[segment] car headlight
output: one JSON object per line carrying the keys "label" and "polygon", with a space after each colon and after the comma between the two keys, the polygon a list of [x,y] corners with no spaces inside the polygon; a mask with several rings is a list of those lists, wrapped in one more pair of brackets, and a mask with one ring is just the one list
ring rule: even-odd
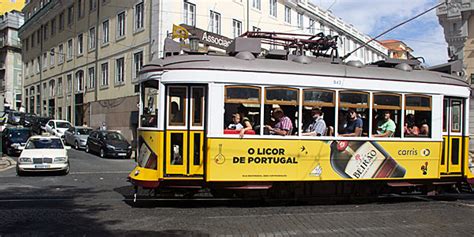
{"label": "car headlight", "polygon": [[14,143],[10,145],[12,148],[16,148],[20,146],[20,144],[18,143]]}
{"label": "car headlight", "polygon": [[80,142],[86,142],[88,140],[84,139],[80,139]]}
{"label": "car headlight", "polygon": [[109,149],[115,149],[115,147],[111,145],[107,145],[105,146]]}
{"label": "car headlight", "polygon": [[66,162],[67,161],[67,157],[55,157],[54,160],[54,162]]}
{"label": "car headlight", "polygon": [[19,163],[32,163],[32,158],[24,157],[20,157],[19,159]]}
{"label": "car headlight", "polygon": [[130,145],[129,144],[128,149],[131,149],[133,147]]}

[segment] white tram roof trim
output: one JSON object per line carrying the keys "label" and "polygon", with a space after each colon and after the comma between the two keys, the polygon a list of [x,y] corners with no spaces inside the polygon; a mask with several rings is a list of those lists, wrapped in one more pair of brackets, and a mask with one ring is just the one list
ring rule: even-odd
{"label": "white tram roof trim", "polygon": [[447,74],[433,71],[423,70],[419,70],[405,71],[394,68],[380,67],[370,65],[362,68],[353,67],[342,64],[332,64],[327,62],[317,61],[308,64],[304,64],[285,60],[269,59],[258,58],[250,61],[244,60],[229,56],[203,55],[179,55],[155,60],[144,66],[141,73],[147,73],[155,71],[196,69],[201,70],[223,70],[252,72],[275,73],[290,74],[328,76],[384,80],[443,84],[469,87],[468,83],[457,77]]}

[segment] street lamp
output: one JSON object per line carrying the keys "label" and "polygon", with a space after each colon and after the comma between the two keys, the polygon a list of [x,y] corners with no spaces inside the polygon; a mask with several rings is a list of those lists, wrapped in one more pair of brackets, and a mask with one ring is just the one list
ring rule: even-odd
{"label": "street lamp", "polygon": [[190,36],[189,39],[189,45],[191,52],[198,52],[199,48],[199,38],[196,36]]}

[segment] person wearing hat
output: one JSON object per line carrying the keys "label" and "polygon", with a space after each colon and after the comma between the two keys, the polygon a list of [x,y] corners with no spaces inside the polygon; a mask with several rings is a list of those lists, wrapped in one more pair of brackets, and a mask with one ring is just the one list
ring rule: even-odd
{"label": "person wearing hat", "polygon": [[273,112],[273,117],[278,121],[275,125],[274,127],[273,127],[269,125],[265,125],[265,129],[266,127],[270,132],[270,134],[276,135],[280,135],[284,136],[292,134],[293,126],[290,118],[286,116],[285,117],[284,111],[280,108],[276,108]]}
{"label": "person wearing hat", "polygon": [[357,137],[361,136],[363,129],[363,123],[362,119],[358,116],[355,110],[351,108],[351,109],[348,110],[348,121],[346,126],[345,127],[341,136],[348,137]]}
{"label": "person wearing hat", "polygon": [[309,126],[302,134],[304,136],[321,136],[325,135],[326,131],[326,124],[323,118],[323,113],[321,109],[314,107],[316,108],[312,108],[311,115],[314,120]]}

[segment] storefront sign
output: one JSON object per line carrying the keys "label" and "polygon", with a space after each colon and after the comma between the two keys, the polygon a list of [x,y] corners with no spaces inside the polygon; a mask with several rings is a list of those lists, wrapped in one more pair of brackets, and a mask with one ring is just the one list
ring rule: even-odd
{"label": "storefront sign", "polygon": [[220,35],[197,28],[196,28],[192,26],[182,24],[179,26],[186,28],[190,34],[199,38],[200,43],[222,49],[226,49],[232,42],[233,40],[224,36]]}

